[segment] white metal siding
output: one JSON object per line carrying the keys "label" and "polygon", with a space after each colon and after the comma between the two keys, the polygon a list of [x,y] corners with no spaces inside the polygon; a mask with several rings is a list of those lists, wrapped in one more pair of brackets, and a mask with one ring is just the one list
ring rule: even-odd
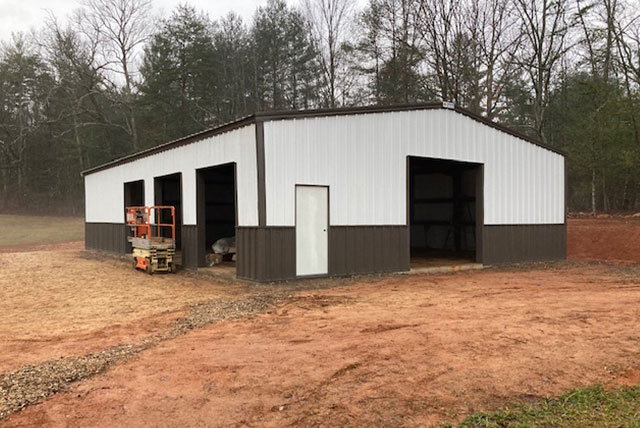
{"label": "white metal siding", "polygon": [[407,156],[419,156],[480,163],[484,164],[484,224],[560,224],[564,222],[564,157],[558,154],[481,123],[454,111],[441,109],[310,118],[268,122],[264,123],[267,226],[293,226],[295,213],[294,200],[296,184],[330,185],[330,216],[332,225],[406,225],[406,179]]}
{"label": "white metal siding", "polygon": [[124,183],[144,179],[146,205],[154,205],[154,177],[180,172],[182,176],[183,224],[196,225],[196,169],[233,162],[237,163],[238,224],[242,226],[258,226],[257,199],[257,166],[255,136],[255,125],[249,125],[244,127],[196,142],[165,151],[108,169],[87,175],[85,179],[85,200],[86,208],[85,217],[87,222],[123,223],[124,219],[123,209],[124,205]]}

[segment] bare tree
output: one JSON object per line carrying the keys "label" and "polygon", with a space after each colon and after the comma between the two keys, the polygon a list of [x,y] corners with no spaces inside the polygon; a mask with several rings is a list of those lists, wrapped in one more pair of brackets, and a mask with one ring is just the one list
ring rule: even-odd
{"label": "bare tree", "polygon": [[613,65],[613,54],[615,42],[615,22],[619,9],[618,0],[603,0],[602,2],[604,13],[604,20],[606,24],[605,38],[606,42],[605,46],[603,70],[603,77],[605,81],[609,80],[610,75]]}
{"label": "bare tree", "polygon": [[514,63],[514,58],[522,43],[522,35],[518,27],[518,23],[511,0],[473,0],[471,10],[475,12],[469,14],[470,20],[469,24],[471,33],[479,46],[480,62],[483,68],[483,92],[484,112],[487,117],[491,119],[495,118],[505,106],[500,104],[504,87],[512,81],[519,71],[519,67]]}
{"label": "bare tree", "polygon": [[139,141],[136,124],[136,117],[134,103],[134,93],[136,85],[137,64],[136,63],[137,55],[148,38],[152,30],[151,0],[85,0],[84,6],[76,16],[76,21],[86,36],[92,39],[94,44],[99,47],[103,62],[103,68],[112,74],[111,82],[114,89],[121,94],[121,103],[125,110],[128,130],[134,150],[139,150]]}
{"label": "bare tree", "polygon": [[570,47],[568,36],[571,25],[569,21],[569,5],[567,0],[514,0],[516,11],[520,16],[522,33],[525,40],[520,51],[518,60],[530,82],[533,95],[532,103],[535,134],[543,141],[547,141],[544,134],[545,114],[550,98],[554,78],[561,60]]}
{"label": "bare tree", "polygon": [[351,26],[355,8],[354,0],[304,0],[304,11],[312,34],[313,40],[320,53],[320,62],[326,83],[325,96],[326,103],[331,107],[336,106],[339,95],[344,96],[348,89],[348,81],[345,53],[343,45],[351,34]]}
{"label": "bare tree", "polygon": [[373,24],[369,31],[368,37],[375,37],[368,41],[375,60],[377,102],[386,103],[409,103],[422,99],[421,79],[419,68],[423,58],[420,33],[417,29],[418,3],[411,0],[372,0],[370,13],[367,18],[369,25]]}
{"label": "bare tree", "polygon": [[470,7],[469,2],[463,2],[455,0],[421,0],[420,4],[419,27],[425,44],[427,72],[435,77],[432,86],[436,97],[462,105],[472,110],[478,111],[480,95],[480,46],[476,39],[480,30],[477,21],[479,17],[479,9]]}
{"label": "bare tree", "polygon": [[[608,199],[605,184],[605,174],[602,165],[603,138],[601,132],[605,119],[602,112],[608,103],[615,102],[618,96],[615,85],[611,85],[610,78],[614,66],[615,52],[615,21],[618,10],[618,0],[603,0],[595,2],[576,0],[577,20],[582,33],[579,43],[582,47],[584,61],[588,66],[594,84],[593,89],[597,91],[596,104],[593,113],[586,117],[592,130],[588,138],[586,154],[587,166],[591,171],[591,213],[595,215],[597,206],[596,201],[597,179],[601,178],[602,184],[603,209],[608,210]],[[634,99],[630,87],[627,83],[628,100]],[[637,127],[634,113],[632,118],[636,136],[637,134]],[[623,63],[622,70],[626,69]],[[626,184],[629,180],[627,174]]]}
{"label": "bare tree", "polygon": [[[628,93],[632,94],[633,90],[640,84],[640,14],[619,11],[617,17],[613,17],[606,19],[613,21],[612,25],[614,29],[615,46],[617,53],[619,66],[624,76]],[[611,3],[611,0],[606,0],[607,4]],[[611,9],[607,8],[607,11]]]}
{"label": "bare tree", "polygon": [[582,32],[581,44],[584,48],[586,61],[589,65],[593,77],[607,82],[615,65],[616,23],[616,18],[622,8],[617,0],[601,0],[596,2],[581,0],[576,0],[576,14],[578,23]]}

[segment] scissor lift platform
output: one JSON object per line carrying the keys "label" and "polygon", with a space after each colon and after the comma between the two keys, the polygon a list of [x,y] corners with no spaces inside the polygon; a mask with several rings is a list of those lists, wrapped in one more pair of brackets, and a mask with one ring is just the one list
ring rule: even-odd
{"label": "scissor lift platform", "polygon": [[[175,256],[175,208],[171,206],[153,206],[151,207],[128,207],[126,215],[127,223],[133,234],[127,238],[132,245],[132,256],[134,260],[134,268],[143,270],[150,274],[157,272],[167,272],[172,273],[176,271]],[[160,223],[162,211],[171,213],[171,223]],[[161,236],[169,228],[171,237]],[[151,221],[155,219],[155,224]]]}

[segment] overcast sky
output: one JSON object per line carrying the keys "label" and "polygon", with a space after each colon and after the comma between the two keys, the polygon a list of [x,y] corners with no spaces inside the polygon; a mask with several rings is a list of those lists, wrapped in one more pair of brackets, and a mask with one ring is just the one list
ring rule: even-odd
{"label": "overcast sky", "polygon": [[[5,41],[11,37],[12,32],[28,31],[32,28],[39,28],[47,14],[47,10],[51,10],[56,16],[62,18],[79,6],[81,0],[0,0],[0,40]],[[257,6],[265,4],[268,0],[153,0],[155,10],[163,16],[169,15],[172,9],[180,3],[187,3],[194,5],[197,9],[206,11],[211,18],[215,19],[226,14],[232,10],[241,15],[246,22],[250,21]],[[286,0],[290,4],[297,4],[298,0]]]}

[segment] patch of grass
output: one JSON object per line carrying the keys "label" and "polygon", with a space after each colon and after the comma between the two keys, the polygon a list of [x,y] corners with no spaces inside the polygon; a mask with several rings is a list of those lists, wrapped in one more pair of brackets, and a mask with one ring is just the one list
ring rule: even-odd
{"label": "patch of grass", "polygon": [[78,240],[84,239],[84,226],[82,218],[72,217],[35,216],[19,215],[0,215],[0,247],[34,244],[45,244]]}
{"label": "patch of grass", "polygon": [[531,405],[522,404],[509,407],[497,412],[472,414],[457,425],[444,424],[440,427],[454,428],[583,428],[589,427],[608,428],[640,428],[640,386],[629,387],[606,390],[600,386],[596,386],[574,390],[558,398],[550,399]]}

